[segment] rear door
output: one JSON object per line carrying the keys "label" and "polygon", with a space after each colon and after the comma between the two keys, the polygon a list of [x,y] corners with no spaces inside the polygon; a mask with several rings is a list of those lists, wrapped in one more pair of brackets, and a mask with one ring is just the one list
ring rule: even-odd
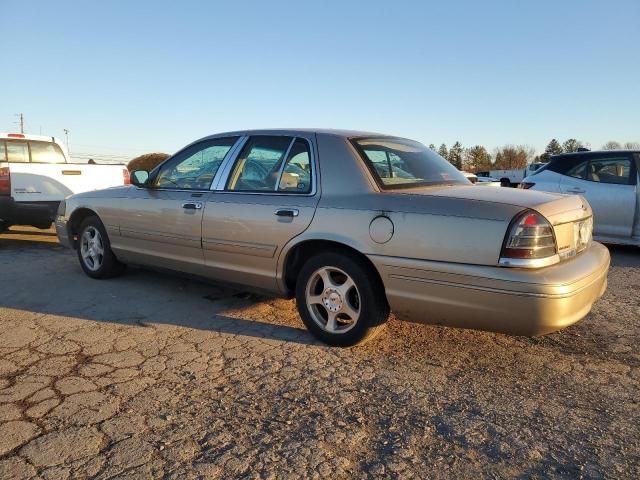
{"label": "rear door", "polygon": [[199,142],[186,148],[164,163],[150,180],[148,188],[132,187],[128,199],[123,203],[119,213],[120,238],[111,241],[115,251],[124,251],[125,256],[134,260],[189,272],[200,273],[204,263],[201,240],[202,232],[202,220],[212,183],[223,161],[237,141],[239,137],[226,137]]}
{"label": "rear door", "polygon": [[635,163],[630,153],[616,152],[585,156],[582,160],[566,172],[561,181],[561,192],[569,194],[579,194],[585,197],[593,209],[594,217],[594,234],[598,235],[631,238],[636,205],[637,185],[637,176]]}
{"label": "rear door", "polygon": [[301,134],[295,137],[290,135],[258,135],[245,138],[243,145],[233,162],[228,163],[217,187],[207,201],[203,221],[203,247],[206,266],[212,276],[224,278],[229,281],[272,290],[276,289],[276,261],[284,245],[307,228],[312,220],[320,195],[318,185],[315,134]]}

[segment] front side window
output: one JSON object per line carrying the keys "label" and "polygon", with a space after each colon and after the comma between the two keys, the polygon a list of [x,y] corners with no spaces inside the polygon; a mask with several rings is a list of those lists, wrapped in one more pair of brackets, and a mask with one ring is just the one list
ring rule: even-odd
{"label": "front side window", "polygon": [[7,161],[13,163],[29,163],[29,153],[28,146],[27,142],[19,142],[12,141],[6,142],[7,154]]}
{"label": "front side window", "polygon": [[247,141],[235,164],[228,181],[226,189],[230,191],[259,192],[275,191],[281,165],[294,138],[283,136],[254,136]]}
{"label": "front side window", "polygon": [[189,190],[204,190],[209,189],[214,178],[224,159],[236,141],[238,137],[228,137],[202,142],[192,146],[180,153],[160,167],[160,169],[153,182],[153,186],[157,188]]}
{"label": "front side window", "polygon": [[613,184],[622,184],[627,185],[632,183],[632,166],[630,157],[621,157],[617,158],[595,159],[590,161],[587,174],[587,179],[595,182]]}
{"label": "front side window", "polygon": [[352,140],[360,154],[379,184],[384,189],[406,188],[422,186],[446,184],[469,184],[469,182],[460,171],[432,150],[417,142],[405,139],[380,137],[382,138],[361,138]]}
{"label": "front side window", "polygon": [[43,142],[30,142],[31,154],[31,161],[34,163],[66,163],[65,158],[59,146],[53,143]]}

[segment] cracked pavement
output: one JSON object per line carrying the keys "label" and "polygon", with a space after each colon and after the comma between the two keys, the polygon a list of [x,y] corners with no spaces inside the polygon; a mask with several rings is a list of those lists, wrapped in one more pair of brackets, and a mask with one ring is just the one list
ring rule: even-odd
{"label": "cracked pavement", "polygon": [[58,246],[50,232],[0,234],[0,479],[131,478],[480,478],[640,478],[640,352],[640,249],[613,248],[608,290],[587,318],[566,330],[539,338],[515,337],[390,321],[387,330],[367,346],[340,350],[319,344],[304,330],[293,301],[270,298],[133,267],[121,278],[99,282],[83,276],[74,254]]}

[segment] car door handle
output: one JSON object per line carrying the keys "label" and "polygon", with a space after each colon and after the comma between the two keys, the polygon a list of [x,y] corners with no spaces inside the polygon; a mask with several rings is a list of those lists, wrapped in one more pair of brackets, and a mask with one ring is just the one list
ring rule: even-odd
{"label": "car door handle", "polygon": [[298,209],[279,209],[274,212],[276,216],[283,217],[296,217],[300,214]]}
{"label": "car door handle", "polygon": [[571,187],[573,188],[568,188],[567,191],[571,193],[585,193],[585,190],[577,187]]}
{"label": "car door handle", "polygon": [[198,210],[202,209],[202,203],[200,202],[187,202],[182,204],[182,208],[188,210]]}
{"label": "car door handle", "polygon": [[63,170],[61,171],[62,175],[82,175],[82,171],[80,170]]}

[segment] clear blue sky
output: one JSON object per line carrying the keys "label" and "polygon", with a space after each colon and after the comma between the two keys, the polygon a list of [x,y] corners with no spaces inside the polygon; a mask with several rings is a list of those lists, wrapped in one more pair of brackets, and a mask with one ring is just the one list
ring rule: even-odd
{"label": "clear blue sky", "polygon": [[0,78],[0,131],[16,131],[14,113],[25,112],[28,132],[62,136],[63,127],[69,129],[72,151],[132,154],[155,150],[171,152],[201,136],[231,129],[290,126],[351,128],[397,134],[429,143],[483,144],[490,149],[506,143],[527,144],[541,151],[550,138],[579,138],[597,148],[609,140],[640,141],[640,1],[411,1],[262,1],[213,2],[112,1],[3,1],[0,40],[5,57]]}

